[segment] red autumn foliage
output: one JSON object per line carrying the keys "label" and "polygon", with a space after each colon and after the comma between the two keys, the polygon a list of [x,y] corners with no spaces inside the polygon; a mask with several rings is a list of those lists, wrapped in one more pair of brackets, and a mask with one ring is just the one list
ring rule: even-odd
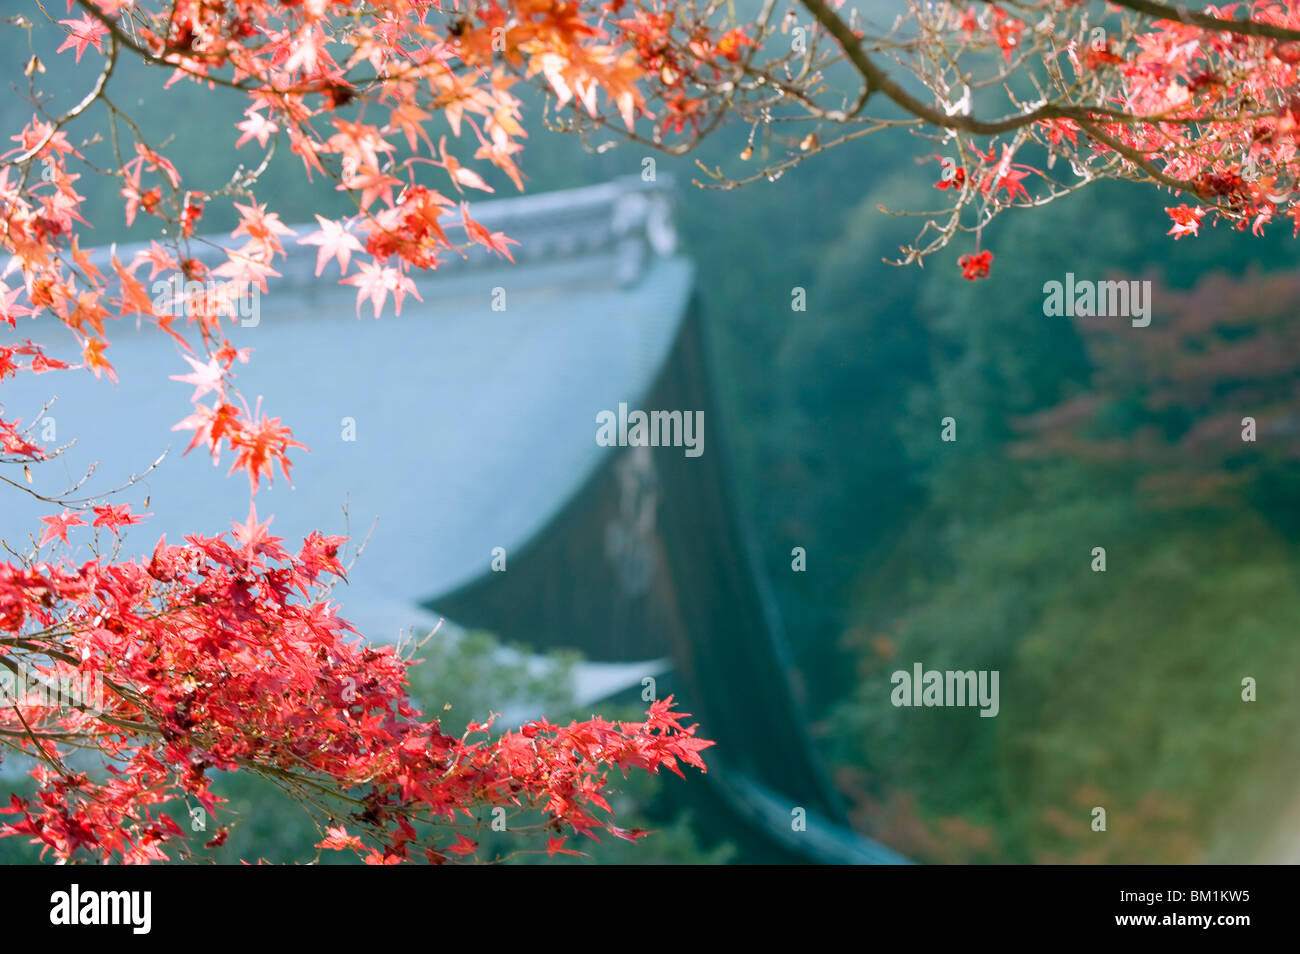
{"label": "red autumn foliage", "polygon": [[[679,153],[730,122],[761,130],[776,154],[758,171],[706,170],[709,185],[728,187],[776,175],[862,133],[897,128],[901,109],[960,172],[939,185],[949,209],[933,214],[901,259],[915,262],[1012,207],[1035,206],[1104,178],[1132,179],[1172,190],[1175,238],[1218,222],[1257,232],[1286,217],[1300,228],[1298,156],[1300,12],[1291,0],[1256,0],[1158,20],[1145,5],[1118,0],[1097,18],[1087,3],[901,2],[897,18],[878,35],[835,0],[802,0],[790,18],[738,20],[735,5],[649,0],[366,0],[69,0],[59,59],[101,64],[84,98],[61,116],[35,114],[0,158],[0,242],[10,261],[0,280],[0,322],[58,321],[77,344],[81,372],[116,381],[108,337],[114,322],[130,317],[172,337],[189,358],[193,411],[176,425],[215,459],[227,450],[251,487],[290,473],[293,427],[235,389],[231,367],[250,358],[224,336],[244,288],[269,292],[287,239],[319,247],[318,274],[328,268],[378,315],[417,293],[411,276],[477,244],[508,258],[511,239],[477,224],[463,195],[493,191],[490,168],[522,189],[523,105],[511,88],[528,81],[547,91],[561,126],[624,133],[645,146]],[[592,832],[607,767],[699,766],[703,742],[661,703],[639,724],[541,725],[500,737],[449,738],[405,702],[402,661],[357,642],[326,600],[323,580],[339,574],[338,540],[314,535],[292,554],[252,514],[233,536],[160,543],[149,564],[102,558],[75,566],[40,548],[0,565],[0,665],[103,678],[104,712],[9,708],[0,713],[0,742],[41,758],[38,797],[14,803],[7,833],[35,838],[63,860],[79,852],[134,861],[164,857],[179,830],[160,807],[177,796],[209,804],[208,770],[236,766],[348,798],[359,836],[337,825],[323,844],[387,863],[420,848],[431,861],[474,850],[465,839],[421,828],[490,804],[540,803],[561,826]],[[244,117],[228,135],[245,167],[231,185],[185,182],[161,145],[146,142],[113,104],[116,158],[107,169],[87,162],[75,146],[101,129],[119,57],[143,59],[166,79],[245,99]],[[58,546],[88,521],[114,535],[137,518],[105,500],[64,504],[33,487],[31,466],[57,453],[0,405],[0,465],[24,470],[7,484],[49,502],[43,546]],[[357,210],[299,237],[252,190],[276,143],[286,143],[308,181],[347,195]],[[102,272],[83,249],[82,175],[110,175],[123,200],[123,221],[155,224],[163,242]],[[224,261],[208,269],[191,246],[209,203],[230,201],[240,221]],[[161,274],[207,285],[186,301],[186,323],[152,303],[143,285]],[[23,340],[0,347],[0,376],[71,370]],[[69,768],[64,755],[78,744],[99,751],[113,771],[95,778]],[[958,260],[967,279],[987,275],[994,255],[987,248]],[[840,66],[858,74],[858,90],[839,89]],[[1007,95],[1000,112],[971,88]],[[869,116],[873,103],[889,102],[885,120]],[[47,67],[34,59],[24,71],[34,81]],[[568,852],[558,834],[546,850]],[[897,69],[920,82],[894,82]]]}
{"label": "red autumn foliage", "polygon": [[[56,455],[20,420],[0,416],[0,464],[24,468],[10,486],[51,504],[32,550],[0,564],[0,664],[14,679],[75,688],[72,701],[37,692],[0,708],[0,744],[35,759],[36,796],[10,799],[0,835],[28,838],[54,859],[151,862],[191,852],[174,813],[199,806],[220,822],[223,808],[211,789],[213,772],[258,772],[339,819],[318,847],[355,852],[370,863],[474,857],[478,844],[454,830],[487,808],[540,811],[548,822],[547,853],[573,854],[563,833],[642,838],[615,825],[604,792],[609,771],[705,769],[700,753],[709,746],[668,699],[654,702],[643,722],[582,721],[493,734],[490,719],[455,737],[416,710],[407,696],[407,661],[391,647],[372,647],[339,615],[328,586],[343,575],[340,538],[314,533],[291,550],[251,511],[231,534],[159,541],[149,561],[120,559],[113,545],[88,562],[70,561],[69,533],[98,531],[113,541],[146,516],[104,499],[67,500],[34,483],[31,466]],[[175,425],[215,459],[227,450],[255,496],[263,481],[290,475],[291,427],[234,388],[232,366],[251,357],[224,337],[243,288],[269,291],[291,230],[244,186],[232,199],[239,219],[226,260],[209,269],[196,259],[188,242],[214,193],[190,189],[168,157],[141,139],[117,169],[125,223],[152,216],[168,239],[103,273],[81,248],[80,156],[69,135],[108,86],[117,57],[130,54],[168,69],[170,82],[213,80],[251,101],[232,147],[270,149],[272,137],[286,137],[305,170],[356,196],[358,213],[348,220],[318,219],[320,230],[299,240],[320,247],[319,271],[332,261],[378,316],[391,294],[396,309],[415,288],[409,274],[477,242],[508,258],[510,239],[475,223],[467,205],[415,180],[422,168],[441,168],[453,190],[492,191],[439,137],[436,154],[427,130],[434,111],[479,142],[475,158],[495,165],[519,185],[520,107],[502,70],[490,67],[492,35],[506,11],[481,7],[453,33],[426,23],[436,5],[420,2],[282,4],[255,0],[132,3],[83,2],[60,50],[104,60],[100,79],[83,104],[59,119],[35,116],[0,159],[0,239],[12,262],[0,287],[0,320],[11,327],[30,319],[61,322],[80,348],[83,369],[116,380],[108,339],[112,323],[130,315],[175,338],[191,371],[171,378],[193,386],[193,412]],[[559,96],[593,107],[598,93],[617,103],[630,124],[642,106],[635,53],[619,50],[575,8],[529,1],[511,5],[505,60],[544,75]],[[74,372],[29,342],[0,346],[0,381],[17,373]],[[201,295],[186,291],[185,324],[144,291],[159,274],[206,283]],[[378,122],[345,119],[335,111],[354,100],[371,102]],[[716,54],[735,59],[744,39],[722,33]],[[78,749],[98,754],[99,769],[68,758]],[[715,56],[713,41],[700,35],[702,62]],[[399,137],[411,152],[393,166]],[[226,841],[220,826],[209,847]]]}
{"label": "red autumn foliage", "polygon": [[[606,769],[705,768],[699,752],[711,744],[682,724],[670,698],[654,703],[643,723],[611,723],[597,718],[563,727],[541,722],[492,738],[485,723],[456,738],[421,717],[406,698],[406,662],[390,647],[367,647],[324,597],[324,586],[344,571],[337,558],[344,539],[313,533],[291,554],[250,509],[248,521],[220,537],[189,536],[181,546],[160,540],[151,560],[69,564],[62,560],[0,565],[0,665],[27,677],[103,687],[72,709],[51,706],[41,699],[0,710],[3,741],[42,760],[33,773],[41,792],[31,800],[13,798],[2,834],[28,836],[63,860],[82,853],[129,862],[163,860],[181,832],[161,806],[185,800],[221,817],[210,787],[212,770],[245,769],[330,792],[345,802],[364,839],[352,844],[367,860],[408,859],[415,845],[432,861],[451,848],[434,832],[482,806],[539,806],[558,824],[584,834],[604,830],[635,839],[593,812],[610,809],[602,795]],[[71,769],[64,758],[72,744],[99,750],[109,770],[104,776]],[[123,506],[96,509],[96,523],[113,529],[136,520]],[[55,539],[83,521],[67,511],[49,520]]]}

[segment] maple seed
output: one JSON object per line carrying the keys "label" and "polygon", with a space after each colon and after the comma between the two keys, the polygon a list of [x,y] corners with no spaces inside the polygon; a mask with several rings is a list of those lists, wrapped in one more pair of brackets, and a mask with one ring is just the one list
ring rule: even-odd
{"label": "maple seed", "polygon": [[752,145],[747,147],[740,153],[740,159],[747,161],[752,157],[754,151]]}
{"label": "maple seed", "polygon": [[800,142],[800,149],[805,152],[816,149],[819,145],[818,136],[814,133],[810,133]]}
{"label": "maple seed", "polygon": [[24,76],[31,77],[35,72],[45,73],[45,67],[37,55],[33,54],[28,61],[24,69]]}

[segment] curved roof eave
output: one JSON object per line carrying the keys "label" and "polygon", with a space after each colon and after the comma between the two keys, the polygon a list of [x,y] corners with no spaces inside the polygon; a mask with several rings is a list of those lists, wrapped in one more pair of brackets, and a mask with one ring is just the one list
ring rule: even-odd
{"label": "curved roof eave", "polygon": [[[693,267],[682,257],[650,258],[632,284],[616,276],[617,252],[546,265],[462,272],[442,286],[436,274],[420,280],[424,303],[408,297],[401,316],[357,317],[352,290],[329,281],[268,297],[254,327],[227,326],[234,345],[254,349],[250,364],[236,366],[236,382],[250,403],[261,397],[265,411],[284,420],[311,452],[293,454],[293,488],[279,476],[256,496],[260,516],[275,515],[272,531],[293,545],[312,529],[363,537],[374,518],[379,521],[352,579],[399,602],[414,604],[451,590],[489,569],[492,547],[521,548],[589,478],[606,450],[595,445],[596,413],[643,397],[670,350],[691,294]],[[226,478],[228,455],[218,470],[201,451],[182,458],[190,433],[169,430],[190,412],[190,387],[166,379],[190,371],[174,342],[156,329],[112,328],[110,352],[121,382],[116,385],[79,371],[17,376],[0,389],[7,415],[30,420],[51,396],[59,441],[78,439],[61,459],[33,468],[44,493],[73,484],[92,462],[98,468],[79,496],[116,488],[171,446],[161,466],[115,499],[143,511],[146,494],[153,517],[129,532],[125,554],[148,555],[160,534],[219,533],[248,513],[248,482],[239,473]],[[0,515],[0,536],[17,549],[50,507],[17,494]],[[48,322],[38,331],[19,328],[58,357],[69,354],[68,330]],[[84,559],[89,536],[74,528],[71,537]],[[492,311],[493,291],[505,289],[506,310]],[[346,418],[354,426],[355,440],[345,440]]]}

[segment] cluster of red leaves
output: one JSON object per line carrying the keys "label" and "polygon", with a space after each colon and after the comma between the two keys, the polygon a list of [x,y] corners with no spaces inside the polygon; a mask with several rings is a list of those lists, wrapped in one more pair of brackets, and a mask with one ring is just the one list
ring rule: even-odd
{"label": "cluster of red leaves", "polygon": [[[993,201],[1009,205],[1020,199],[1027,199],[1029,194],[1022,182],[1036,171],[1033,167],[1011,162],[1014,152],[1004,144],[1000,158],[995,148],[991,147],[987,154],[974,156],[978,164],[969,177],[964,166],[945,164],[941,179],[934,184],[935,188],[962,191],[969,180],[979,192]],[[935,156],[942,162],[944,157]]]}
{"label": "cluster of red leaves", "polygon": [[[1300,233],[1300,96],[1300,46],[1291,41],[1213,30],[1171,20],[1152,20],[1132,34],[1095,37],[1089,42],[1053,34],[1052,4],[1043,4],[1043,20],[1032,27],[1050,51],[1048,58],[1068,63],[1078,81],[1098,84],[1105,105],[1090,119],[1098,131],[1084,154],[1076,151],[1080,125],[1070,118],[1034,121],[1030,136],[1018,135],[997,154],[964,141],[963,155],[973,156],[980,168],[966,169],[964,179],[986,196],[1004,190],[996,205],[1031,204],[1040,199],[1019,183],[1035,170],[1034,164],[1012,163],[1012,156],[1034,143],[1055,150],[1068,142],[1075,162],[1099,167],[1117,165],[1135,176],[1152,178],[1199,203],[1172,208],[1173,236],[1195,235],[1203,218],[1260,234],[1269,223],[1291,217],[1294,232]],[[995,45],[1008,61],[1029,29],[994,3],[953,5],[951,28],[970,45]],[[1294,30],[1300,28],[1300,11],[1292,0],[1257,0],[1204,9],[1210,16],[1253,20]],[[962,189],[962,184],[945,179],[937,187]],[[1123,120],[1107,114],[1106,109],[1124,114]]]}
{"label": "cluster of red leaves", "polygon": [[1019,45],[1025,25],[1023,21],[1010,16],[998,6],[991,7],[992,20],[990,27],[990,32],[995,43],[1002,52],[1005,60],[1010,61],[1012,53]]}
{"label": "cluster of red leaves", "polygon": [[[1113,50],[1108,65],[1123,78],[1122,96],[1128,107],[1143,116],[1160,116],[1162,121],[1102,127],[1119,140],[1154,163],[1164,175],[1195,186],[1188,191],[1204,202],[1213,216],[1259,233],[1267,223],[1286,214],[1300,227],[1300,207],[1295,200],[1298,119],[1300,102],[1296,97],[1300,60],[1291,50],[1295,45],[1273,40],[1206,31],[1171,21],[1159,21],[1152,30],[1137,37],[1133,49],[1116,62]],[[1254,19],[1291,28],[1300,27],[1300,14],[1291,3],[1269,2],[1231,5],[1218,11],[1221,16],[1248,14]]]}
{"label": "cluster of red leaves", "polygon": [[973,281],[988,276],[993,258],[993,253],[987,249],[978,253],[965,255],[960,258],[958,263],[965,279]]}
{"label": "cluster of red leaves", "polygon": [[[1003,54],[1004,59],[1009,61],[1012,53],[1019,45],[1025,26],[1023,21],[1007,14],[1005,10],[995,4],[973,4],[957,11],[955,19],[955,28],[965,40],[970,41],[987,36]],[[981,21],[980,13],[987,10],[987,16]]]}
{"label": "cluster of red leaves", "polygon": [[[696,20],[681,25],[673,3],[656,2],[638,6],[633,17],[613,20],[620,40],[632,49],[637,68],[645,75],[654,79],[664,108],[657,130],[658,135],[682,133],[688,124],[693,132],[699,132],[699,119],[706,106],[700,97],[691,93],[692,81],[701,73],[715,80],[721,76],[723,65],[737,63],[746,49],[754,47],[755,43],[740,26],[717,31]],[[623,6],[622,1],[609,4],[615,11]]]}
{"label": "cluster of red leaves", "polygon": [[[265,292],[272,257],[285,255],[278,237],[291,231],[257,204],[236,205],[242,220],[232,235],[247,238],[242,247],[229,251],[229,260],[212,270],[196,259],[185,259],[156,243],[125,264],[113,255],[108,277],[81,248],[73,232],[83,198],[71,186],[76,177],[65,170],[66,136],[47,123],[35,119],[14,139],[20,143],[0,160],[28,157],[42,164],[45,172],[28,186],[10,180],[8,167],[0,171],[0,209],[4,213],[0,244],[13,255],[11,267],[22,270],[22,288],[0,288],[1,320],[14,326],[19,318],[54,317],[72,332],[82,355],[82,367],[116,381],[116,373],[107,357],[106,321],[133,315],[153,323],[180,344],[195,373],[178,379],[196,384],[194,413],[177,426],[196,431],[191,447],[205,445],[216,459],[223,445],[235,453],[234,468],[246,473],[254,490],[276,463],[287,478],[289,448],[300,446],[278,420],[238,406],[230,386],[230,369],[235,360],[247,360],[247,351],[236,350],[222,334],[222,319],[238,319],[237,298],[252,287]],[[139,191],[139,176],[151,169],[178,184],[174,167],[141,145],[137,157],[127,163],[123,172],[128,220],[138,208],[153,211]],[[138,273],[147,264],[149,282],[164,274],[175,275],[179,289],[200,288],[172,301],[150,295]],[[5,350],[5,356],[29,352],[33,372],[69,367],[28,346]],[[193,345],[173,325],[181,314],[197,327],[206,362],[195,361]],[[207,392],[217,393],[213,407],[196,403]],[[0,430],[12,436],[14,424],[0,419]],[[191,201],[181,215],[192,224]]]}
{"label": "cluster of red leaves", "polygon": [[[160,541],[151,560],[112,563],[0,565],[0,664],[13,666],[20,648],[50,661],[38,670],[52,681],[97,674],[105,688],[100,700],[82,700],[87,708],[49,708],[44,702],[0,708],[0,734],[42,761],[33,774],[41,789],[32,800],[13,797],[1,835],[27,836],[64,861],[81,853],[128,862],[161,861],[183,832],[160,807],[182,799],[219,817],[210,771],[242,769],[325,789],[339,797],[337,816],[361,831],[355,843],[369,861],[407,860],[415,848],[435,863],[465,846],[447,829],[487,806],[535,806],[549,815],[555,827],[593,835],[601,829],[633,839],[593,810],[610,810],[602,794],[608,768],[680,771],[680,763],[704,768],[699,752],[710,744],[681,723],[670,699],[655,703],[643,723],[612,723],[597,719],[561,727],[543,721],[493,739],[482,724],[458,738],[441,733],[437,721],[424,721],[406,699],[406,662],[390,647],[366,647],[322,596],[322,585],[343,572],[337,557],[342,539],[313,533],[293,555],[251,514],[230,536],[190,537],[179,547]],[[98,749],[109,767],[103,778],[67,769],[65,742]],[[112,530],[137,519],[122,507],[96,510],[96,524]],[[53,535],[61,539],[81,520],[65,520]]]}
{"label": "cluster of red leaves", "polygon": [[[20,370],[27,370],[37,374],[66,367],[66,363],[47,357],[41,348],[29,341],[19,345],[0,345],[0,383]],[[32,442],[30,433],[20,427],[20,420],[9,421],[0,416],[0,460],[36,460],[42,458],[45,452],[40,446]],[[0,282],[0,296],[5,293]]]}
{"label": "cluster of red leaves", "polygon": [[[522,176],[515,159],[526,136],[508,68],[544,80],[558,103],[596,114],[602,93],[631,128],[637,116],[651,114],[638,83],[648,75],[662,81],[737,60],[750,41],[739,28],[712,30],[696,24],[686,45],[667,42],[676,22],[670,3],[637,7],[632,18],[614,19],[626,2],[556,4],[547,0],[476,4],[464,12],[429,0],[378,0],[361,8],[352,0],[288,3],[248,0],[214,3],[203,0],[86,0],[80,17],[59,22],[68,35],[60,50],[76,55],[130,53],[172,70],[166,83],[215,81],[240,91],[250,100],[233,146],[271,149],[282,136],[310,179],[322,174],[355,200],[357,214],[335,220],[318,215],[319,230],[298,240],[320,247],[318,264],[337,261],[342,283],[356,286],[358,310],[368,300],[378,318],[390,294],[398,313],[407,293],[419,297],[411,272],[436,268],[442,256],[477,244],[509,258],[509,239],[474,222],[467,206],[416,180],[420,169],[441,169],[452,189],[493,192],[487,181],[427,130],[438,113],[459,141],[466,130],[478,144],[472,158],[495,166],[522,190]],[[173,328],[177,309],[160,309],[146,294],[135,272],[147,260],[151,280],[164,271],[208,286],[201,300],[184,303],[208,359],[233,352],[221,329],[223,319],[237,320],[232,301],[251,288],[265,294],[289,229],[255,200],[234,206],[241,220],[225,262],[210,269],[177,246],[156,249],[105,276],[79,249],[74,232],[82,204],[68,160],[81,158],[61,124],[34,118],[0,159],[0,243],[23,275],[22,287],[4,296],[4,316],[53,314],[74,332],[86,368],[115,380],[104,322],[130,315],[155,323],[190,351],[193,346]],[[145,141],[136,141],[130,158],[110,173],[120,179],[126,225],[143,215],[156,218],[182,240],[191,237],[212,196],[185,186],[175,164]],[[297,444],[216,387],[219,402],[199,407],[183,424],[215,457],[225,445],[254,485]],[[665,102],[661,121],[681,129],[696,107],[680,90]],[[360,104],[367,119],[344,117],[341,108]],[[464,232],[462,242],[448,236],[452,226]],[[354,254],[366,257],[347,275]],[[229,383],[229,361],[222,361],[222,377]]]}

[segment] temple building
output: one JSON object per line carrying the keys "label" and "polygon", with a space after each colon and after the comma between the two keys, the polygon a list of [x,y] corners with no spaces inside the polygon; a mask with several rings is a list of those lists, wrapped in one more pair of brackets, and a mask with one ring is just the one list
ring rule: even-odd
{"label": "temple building", "polygon": [[[476,249],[416,279],[422,302],[408,295],[398,316],[389,304],[379,321],[330,265],[316,277],[316,248],[289,244],[279,279],[231,333],[234,345],[253,349],[249,364],[235,366],[240,392],[289,425],[311,452],[295,455],[293,487],[279,476],[256,496],[259,515],[274,515],[273,533],[292,542],[315,528],[360,539],[375,525],[348,585],[335,591],[343,615],[370,639],[385,640],[439,618],[541,649],[571,647],[584,654],[577,694],[584,707],[620,693],[671,692],[718,745],[708,751],[709,773],[681,788],[703,818],[741,845],[742,857],[841,863],[898,862],[898,855],[848,829],[844,811],[808,736],[779,619],[734,506],[725,428],[711,394],[711,364],[690,261],[675,247],[670,188],[634,178],[576,190],[478,203],[475,219],[517,241],[514,264]],[[115,500],[155,515],[128,536],[128,552],[149,553],[160,534],[220,533],[248,512],[248,483],[198,452],[182,457],[191,432],[170,429],[189,413],[190,387],[166,379],[189,371],[175,342],[151,327],[110,329],[118,385],[79,372],[17,377],[0,394],[9,416],[52,419],[59,443],[77,439],[61,458],[37,469],[45,494],[75,483],[93,462],[97,466],[78,497],[130,484]],[[12,496],[0,519],[0,536],[18,551],[48,507]],[[50,324],[27,334],[60,357],[70,350],[67,330]],[[129,483],[170,446],[158,467]]]}

